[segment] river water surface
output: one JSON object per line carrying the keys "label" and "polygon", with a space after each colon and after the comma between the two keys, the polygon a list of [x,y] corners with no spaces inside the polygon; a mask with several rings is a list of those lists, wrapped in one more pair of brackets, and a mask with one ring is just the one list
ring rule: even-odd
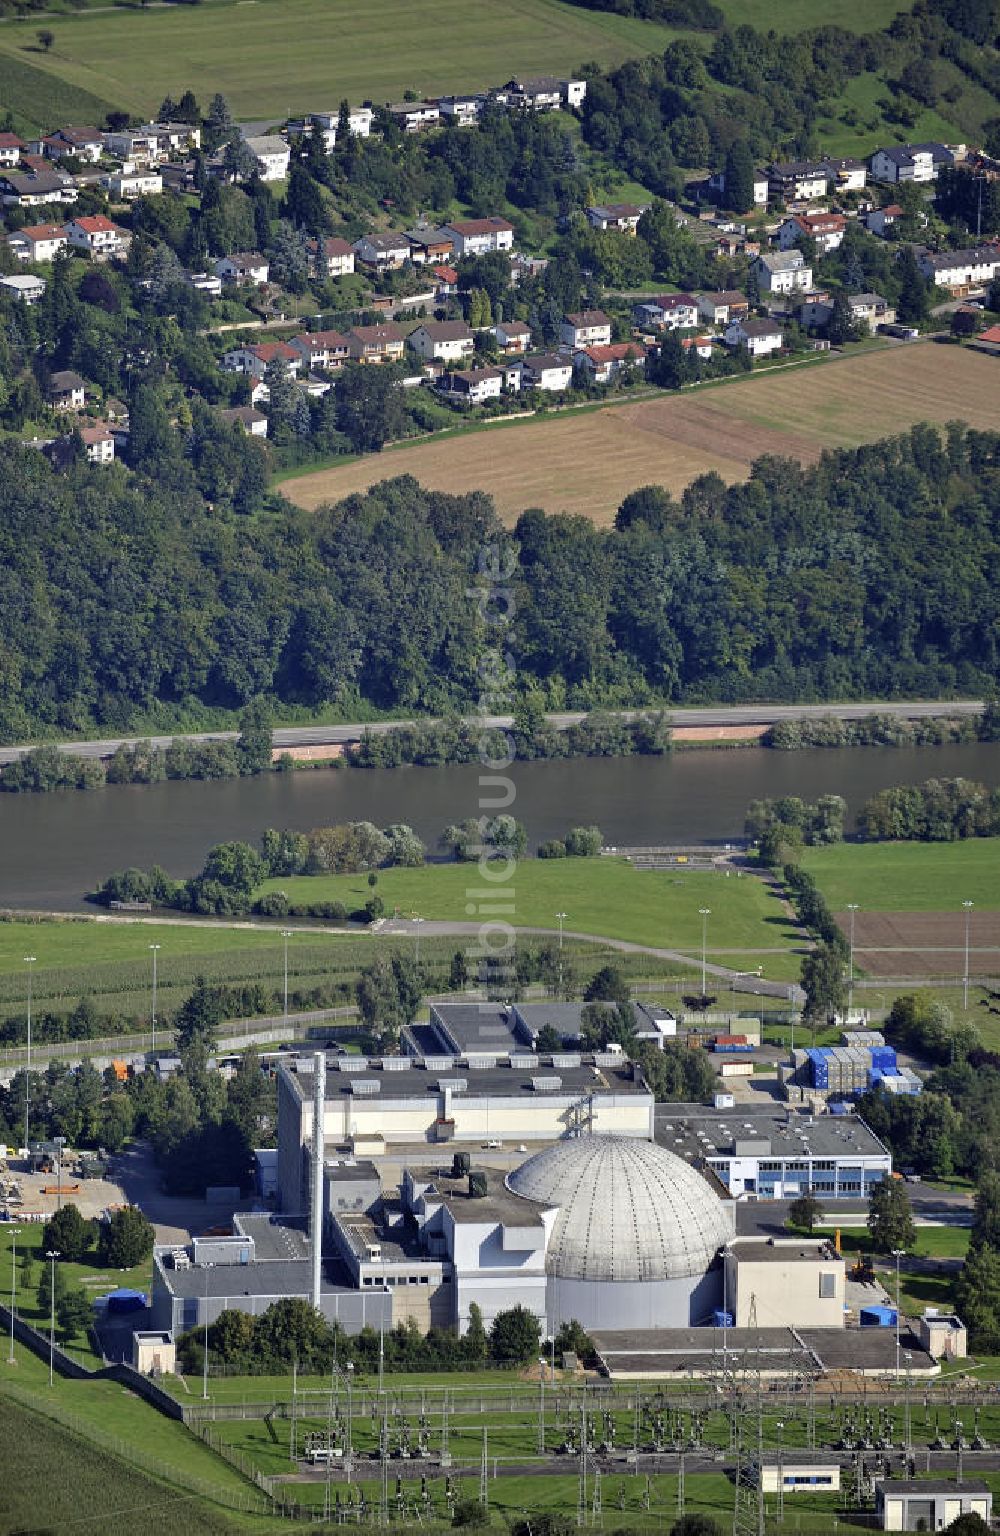
{"label": "river water surface", "polygon": [[[210,845],[229,839],[257,840],[267,825],[300,829],[365,818],[380,826],[409,822],[432,848],[444,825],[478,812],[478,766],[385,770],[321,769],[232,781],[179,782],[38,795],[0,795],[0,905],[71,911],[82,907],[85,893],[115,869],[159,863],[177,878],[197,872]],[[787,753],[764,749],[678,751],[668,756],[519,763],[510,771],[517,791],[513,812],[527,827],[531,844],[560,835],[573,825],[598,824],[608,843],[622,846],[741,836],[747,804],[754,798],[796,794],[809,801],[824,793],[843,793],[853,815],[874,792],[888,786],[959,775],[1000,785],[1000,743],[920,748],[812,749]]]}

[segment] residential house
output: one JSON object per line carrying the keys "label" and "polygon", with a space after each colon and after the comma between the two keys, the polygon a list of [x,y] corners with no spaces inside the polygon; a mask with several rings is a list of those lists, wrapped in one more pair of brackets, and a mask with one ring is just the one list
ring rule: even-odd
{"label": "residential house", "polygon": [[[762,208],[767,206],[770,182],[768,172],[756,168],[753,173],[753,206]],[[709,191],[725,198],[725,171],[719,171],[710,177],[707,184]],[[738,212],[744,212],[749,211],[742,209]]]}
{"label": "residential house", "polygon": [[65,157],[74,157],[84,162],[97,163],[101,158],[104,151],[103,135],[95,128],[88,125],[83,127],[65,127],[38,141],[38,152],[53,160]]}
{"label": "residential house", "polygon": [[223,286],[221,277],[214,273],[200,272],[188,272],[187,277],[191,286],[209,298],[218,298],[222,296]]}
{"label": "residential house", "polygon": [[275,135],[262,135],[247,138],[246,142],[257,161],[260,178],[265,182],[272,182],[287,178],[290,160],[290,149],[285,140]]}
{"label": "residential house", "polygon": [[[373,117],[373,109],[369,107],[348,107],[348,131],[352,136],[363,137],[370,136]],[[311,123],[325,133],[332,131],[333,137],[331,148],[336,141],[336,136],[339,126],[339,110],[330,112],[311,113]]]}
{"label": "residential house", "polygon": [[265,286],[269,278],[269,261],[267,257],[257,252],[236,252],[216,259],[214,269],[217,276],[225,282],[231,282],[241,286]]}
{"label": "residential house", "polygon": [[113,462],[115,457],[115,439],[106,422],[97,422],[80,428],[80,434],[83,444],[87,461],[92,464],[107,464]]}
{"label": "residential house", "polygon": [[439,361],[446,364],[463,363],[471,359],[474,351],[474,339],[471,331],[464,321],[447,321],[439,322],[425,321],[412,332],[408,339],[410,347],[426,360]]}
{"label": "residential house", "polygon": [[749,302],[745,294],[738,290],[721,290],[715,292],[703,293],[697,297],[697,306],[699,321],[719,326],[724,326],[734,319],[745,318],[749,313]]}
{"label": "residential house", "polygon": [[[882,296],[872,293],[848,295],[852,320],[855,324],[871,333],[880,325],[895,323],[895,312]],[[834,312],[833,299],[828,295],[810,296],[800,308],[798,314],[799,322],[808,330],[823,329],[828,324]]]}
{"label": "residential house", "polygon": [[453,255],[455,248],[454,239],[446,229],[421,225],[414,229],[405,232],[410,244],[410,258],[415,265],[440,263],[445,262]]}
{"label": "residential house", "polygon": [[871,172],[874,180],[895,184],[906,182],[926,182],[936,179],[941,168],[955,164],[955,155],[942,144],[932,142],[918,145],[897,145],[876,150],[870,160]]}
{"label": "residential house", "polygon": [[658,331],[694,328],[698,323],[698,301],[688,292],[664,295],[637,303],[633,309],[633,319],[640,328]]}
{"label": "residential house", "polygon": [[798,249],[784,252],[768,252],[756,257],[754,267],[762,293],[787,294],[812,289],[813,270]]}
{"label": "residential house", "polygon": [[745,347],[754,358],[768,355],[781,349],[783,342],[783,336],[780,326],[770,319],[733,320],[725,330],[724,337],[726,345],[733,347]]}
{"label": "residential house", "polygon": [[992,353],[995,347],[997,350],[996,355],[1000,355],[1000,324],[995,324],[981,332],[977,339],[977,344],[985,344],[986,348]]}
{"label": "residential house", "polygon": [[567,314],[559,327],[559,337],[560,345],[572,351],[591,346],[611,345],[611,320],[602,310],[588,310],[586,311]]}
{"label": "residential house", "polygon": [[701,335],[699,336],[681,338],[681,347],[688,353],[692,352],[702,360],[710,360],[713,353],[713,341],[711,336]]}
{"label": "residential house", "polygon": [[547,392],[560,392],[570,388],[572,381],[573,368],[572,359],[563,354],[537,354],[524,356],[519,362],[519,370],[521,378],[521,387],[525,389],[536,389]]}
{"label": "residential house", "polygon": [[189,151],[199,150],[201,146],[201,130],[198,126],[186,123],[164,122],[152,122],[143,126],[144,131],[155,137],[157,158],[172,158],[185,155]]}
{"label": "residential house", "polygon": [[458,292],[458,285],[459,275],[456,269],[447,265],[434,265],[431,270],[436,281],[435,298],[439,300],[445,299],[454,295]]}
{"label": "residential house", "polygon": [[18,274],[0,278],[0,289],[30,306],[38,303],[44,295],[47,286],[44,280],[34,275]]}
{"label": "residential house", "polygon": [[353,243],[353,249],[359,260],[365,265],[378,271],[401,267],[411,257],[411,245],[407,236],[399,232],[389,232],[381,233],[369,232]]}
{"label": "residential house", "polygon": [[574,353],[574,365],[585,378],[588,383],[605,384],[622,372],[644,369],[646,362],[646,348],[637,342],[624,342],[583,348]]}
{"label": "residential house", "polygon": [[453,126],[475,126],[482,114],[486,99],[484,95],[465,95],[441,98],[439,104],[440,116]]}
{"label": "residential house", "polygon": [[69,245],[86,250],[94,260],[107,260],[124,257],[127,253],[131,242],[131,235],[102,214],[82,215],[69,221],[65,227]]}
{"label": "residential house", "polygon": [[6,206],[33,207],[54,203],[71,203],[77,201],[78,191],[71,177],[55,168],[35,172],[11,171],[0,172],[0,195]]}
{"label": "residential house", "polygon": [[68,370],[53,372],[50,378],[47,394],[49,405],[56,410],[81,410],[85,404],[85,383],[78,373]]}
{"label": "residential house", "polygon": [[250,405],[235,408],[219,410],[219,419],[227,424],[239,426],[247,435],[260,438],[266,438],[268,434],[268,417]]}
{"label": "residential house", "polygon": [[478,405],[489,399],[500,398],[503,388],[504,375],[502,369],[491,367],[477,369],[459,370],[446,373],[439,387],[442,391],[458,398],[463,404]]}
{"label": "residential house", "polygon": [[25,226],[7,236],[7,242],[16,258],[24,262],[38,263],[51,261],[59,251],[64,250],[68,243],[67,236],[63,225],[47,223],[37,225]]}
{"label": "residential house", "polygon": [[25,143],[15,134],[11,132],[0,132],[0,168],[13,168],[17,166],[21,155],[26,149]]}
{"label": "residential house", "polygon": [[801,237],[814,240],[818,255],[826,254],[836,249],[842,244],[848,223],[842,215],[830,213],[792,215],[784,220],[778,229],[778,245],[783,252],[793,248]]}
{"label": "residential house", "polygon": [[269,342],[239,346],[226,353],[222,360],[222,367],[227,371],[247,374],[259,381],[263,380],[269,364],[279,360],[284,362],[290,375],[295,376],[301,371],[303,360],[301,353],[289,344],[282,342]]}
{"label": "residential house", "polygon": [[304,333],[292,338],[289,345],[299,353],[307,370],[339,371],[350,358],[350,342],[348,336],[332,330],[313,333]]}
{"label": "residential house", "polygon": [[644,211],[641,206],[625,203],[604,204],[587,207],[586,213],[591,226],[600,230],[611,230],[635,236],[638,225]]}
{"label": "residential house", "polygon": [[867,165],[865,161],[851,156],[839,159],[828,159],[825,163],[829,175],[830,191],[839,195],[849,192],[863,190],[867,183]]}
{"label": "residential house", "polygon": [[577,110],[586,98],[586,82],[578,79],[561,79],[549,76],[522,79],[515,77],[493,93],[500,104],[513,110],[536,111],[558,110],[564,105]]}
{"label": "residential house", "polygon": [[870,210],[865,216],[864,222],[867,231],[884,238],[904,215],[903,207],[895,202],[884,207]]}
{"label": "residential house", "polygon": [[436,103],[425,101],[418,101],[389,105],[388,112],[396,124],[405,134],[413,134],[438,125],[440,121],[440,109]]}
{"label": "residential house", "polygon": [[108,155],[133,165],[148,165],[158,159],[158,141],[156,131],[148,127],[139,129],[115,130],[102,135],[104,149]]}
{"label": "residential house", "polygon": [[312,239],[306,243],[315,270],[318,276],[334,279],[353,274],[355,270],[355,253],[349,242],[339,237],[326,236],[320,240]]}
{"label": "residential house", "polygon": [[123,202],[144,196],[159,195],[163,190],[162,176],[157,172],[136,169],[130,172],[124,170],[113,173],[102,179],[114,201]]}
{"label": "residential house", "polygon": [[742,257],[751,258],[761,254],[761,240],[755,236],[749,236],[739,231],[728,232],[723,230],[718,233],[712,253],[721,258]]}
{"label": "residential house", "polygon": [[531,328],[522,321],[499,321],[492,329],[500,350],[506,354],[526,354],[531,341]]}
{"label": "residential house", "polygon": [[972,287],[988,283],[1000,272],[1000,243],[980,245],[976,247],[940,253],[925,252],[918,257],[918,264],[923,275],[937,286],[948,288],[952,292],[963,292]]}
{"label": "residential house", "polygon": [[402,331],[392,322],[384,322],[380,324],[354,327],[348,334],[352,359],[367,364],[381,364],[401,361],[404,353],[404,339]]}
{"label": "residential house", "polygon": [[826,197],[831,179],[831,171],[827,162],[796,161],[783,163],[774,163],[768,169],[768,193],[770,202],[787,204],[796,201],[811,201]]}
{"label": "residential house", "polygon": [[452,222],[445,226],[445,231],[454,241],[455,254],[459,258],[482,255],[496,251],[508,251],[513,249],[514,226],[500,216],[491,216],[487,218]]}

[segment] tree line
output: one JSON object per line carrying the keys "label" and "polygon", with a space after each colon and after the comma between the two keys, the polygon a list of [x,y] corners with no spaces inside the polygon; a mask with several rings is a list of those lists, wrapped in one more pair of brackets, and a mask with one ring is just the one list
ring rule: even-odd
{"label": "tree line", "polygon": [[34,451],[7,440],[0,449],[0,739],[13,742],[37,734],[119,730],[159,712],[203,719],[206,708],[239,711],[259,696],[281,705],[443,714],[471,708],[480,688],[478,671],[492,640],[468,591],[487,542],[513,561],[511,634],[521,687],[551,711],[686,702],[978,694],[991,690],[1000,667],[1000,590],[991,575],[1000,551],[1000,435],[951,425],[944,434],[928,425],[868,447],[830,452],[811,468],[767,456],[755,462],[748,481],[727,487],[715,473],[698,477],[678,499],[655,487],[626,497],[613,529],[600,529],[583,517],[527,511],[505,532],[488,496],[430,493],[405,476],[309,514],[283,504],[251,521],[203,496],[183,463],[166,456],[155,478],[84,466],[60,476]]}

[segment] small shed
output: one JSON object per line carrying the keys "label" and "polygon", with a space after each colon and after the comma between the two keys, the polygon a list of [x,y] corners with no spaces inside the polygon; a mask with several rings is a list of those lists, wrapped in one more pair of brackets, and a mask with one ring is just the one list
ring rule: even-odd
{"label": "small shed", "polygon": [[145,1375],[156,1376],[175,1373],[176,1365],[176,1349],[170,1333],[160,1332],[134,1331],[133,1336],[133,1356],[132,1363],[135,1369]]}

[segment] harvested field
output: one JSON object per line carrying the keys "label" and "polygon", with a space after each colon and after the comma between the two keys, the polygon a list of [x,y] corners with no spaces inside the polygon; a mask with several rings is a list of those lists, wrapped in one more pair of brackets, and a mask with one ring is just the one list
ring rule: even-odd
{"label": "harvested field", "polygon": [[[855,957],[857,966],[872,977],[955,978],[964,975],[965,957],[965,914],[953,912],[858,912],[855,917]],[[969,925],[969,970],[971,977],[1000,977],[1000,912],[972,912]],[[848,913],[835,914],[845,936],[849,930]]]}
{"label": "harvested field", "polygon": [[960,418],[980,429],[1000,429],[1000,391],[996,359],[964,349],[928,343],[897,347],[809,367],[792,368],[690,394],[563,415],[390,450],[348,465],[285,481],[282,492],[295,503],[309,510],[396,475],[411,474],[428,487],[457,494],[480,488],[493,496],[502,515],[510,523],[527,507],[586,514],[599,524],[608,525],[625,494],[644,484],[659,483],[678,493],[698,475],[714,469],[729,483],[745,477],[753,460],[764,454],[788,455],[809,464],[827,447],[856,446],[922,422]]}

